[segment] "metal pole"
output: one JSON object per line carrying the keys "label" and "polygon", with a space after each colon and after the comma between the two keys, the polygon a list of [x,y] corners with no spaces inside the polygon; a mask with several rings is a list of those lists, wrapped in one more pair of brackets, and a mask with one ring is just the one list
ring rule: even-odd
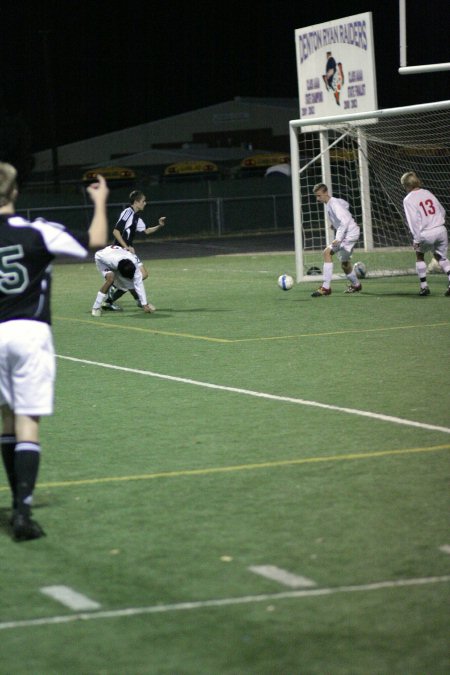
{"label": "metal pole", "polygon": [[296,276],[297,283],[301,280],[304,272],[303,258],[302,222],[300,185],[299,172],[299,160],[298,131],[292,124],[289,128],[290,136],[291,172],[293,205],[294,235],[295,247]]}
{"label": "metal pole", "polygon": [[400,52],[400,67],[404,67],[407,66],[407,60],[406,23],[406,0],[399,0],[399,24],[400,32],[399,36]]}
{"label": "metal pole", "polygon": [[273,215],[274,229],[277,230],[278,228],[277,208],[277,197],[276,195],[272,195],[273,211]]}
{"label": "metal pole", "polygon": [[322,124],[330,127],[332,122],[340,123],[349,121],[350,122],[365,119],[372,119],[376,120],[381,118],[413,113],[419,113],[437,109],[439,110],[450,108],[450,99],[436,102],[384,109],[380,109],[375,111],[355,113],[304,120],[300,119],[289,121],[290,127],[304,127],[313,126],[319,126]]}
{"label": "metal pole", "polygon": [[446,71],[450,70],[450,62],[443,62],[445,63],[430,64],[419,66],[400,67],[398,70],[399,74],[403,75],[414,74],[419,74],[424,73]]}
{"label": "metal pole", "polygon": [[367,158],[367,141],[363,134],[360,133],[360,128],[358,128],[358,157],[359,175],[361,198],[362,221],[364,244],[364,250],[369,251],[373,250],[373,240],[372,215],[370,189],[370,185],[369,164]]}

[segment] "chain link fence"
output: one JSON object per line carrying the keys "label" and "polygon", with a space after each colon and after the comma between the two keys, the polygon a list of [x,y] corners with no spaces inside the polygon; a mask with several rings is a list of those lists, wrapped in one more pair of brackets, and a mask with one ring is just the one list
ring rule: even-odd
{"label": "chain link fence", "polygon": [[[283,231],[292,231],[293,225],[291,193],[229,197],[210,197],[190,199],[152,200],[146,207],[143,219],[149,227],[154,225],[160,216],[167,216],[167,229],[163,231],[167,236],[188,237],[208,236],[215,237],[244,233],[265,233]],[[73,230],[87,229],[92,218],[93,206],[87,203],[85,205],[47,206],[18,209],[18,213],[29,220],[40,217],[63,224]],[[108,218],[111,233],[121,212],[129,204],[125,202],[108,203]]]}

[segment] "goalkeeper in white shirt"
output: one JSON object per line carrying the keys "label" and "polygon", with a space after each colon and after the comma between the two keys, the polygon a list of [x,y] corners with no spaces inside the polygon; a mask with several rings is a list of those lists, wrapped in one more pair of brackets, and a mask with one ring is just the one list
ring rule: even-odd
{"label": "goalkeeper in white shirt", "polygon": [[431,252],[448,278],[448,287],[443,295],[450,297],[450,263],[448,259],[448,235],[445,223],[445,209],[434,194],[430,191],[422,187],[422,182],[415,172],[409,171],[401,176],[401,183],[407,193],[403,201],[404,210],[408,226],[413,238],[413,245],[416,255],[416,269],[420,284],[419,296],[426,296],[431,293],[427,281],[427,268],[424,256],[425,252]]}

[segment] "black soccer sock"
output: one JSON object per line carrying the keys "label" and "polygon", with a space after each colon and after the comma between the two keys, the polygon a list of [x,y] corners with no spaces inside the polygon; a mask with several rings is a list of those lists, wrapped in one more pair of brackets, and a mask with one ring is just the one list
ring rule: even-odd
{"label": "black soccer sock", "polygon": [[14,458],[15,454],[16,439],[15,435],[2,434],[0,438],[1,452],[6,474],[11,488],[13,501],[13,509],[16,508],[16,480],[14,464],[15,464]]}
{"label": "black soccer sock", "polygon": [[138,301],[139,299],[139,297],[135,289],[130,289],[130,291],[129,291],[134,299]]}
{"label": "black soccer sock", "polygon": [[110,303],[114,303],[115,302],[126,293],[126,291],[118,289],[116,289],[112,295],[110,301]]}
{"label": "black soccer sock", "polygon": [[29,517],[31,509],[32,497],[37,478],[40,460],[40,445],[37,443],[25,441],[16,444],[15,451],[15,460],[14,464],[16,479],[17,511]]}

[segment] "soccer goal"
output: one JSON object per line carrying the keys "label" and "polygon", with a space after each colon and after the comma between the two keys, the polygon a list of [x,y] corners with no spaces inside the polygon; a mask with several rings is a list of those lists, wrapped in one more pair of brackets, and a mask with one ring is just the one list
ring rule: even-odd
{"label": "soccer goal", "polygon": [[450,100],[434,103],[310,120],[292,120],[290,124],[292,182],[297,281],[312,280],[311,274],[322,267],[322,251],[334,237],[327,224],[323,205],[319,204],[312,192],[315,184],[321,182],[327,184],[333,196],[340,197],[348,201],[354,218],[362,228],[360,240],[354,251],[353,260],[365,262],[368,276],[379,276],[415,274],[414,256],[411,245],[411,237],[404,218],[402,203],[405,193],[400,183],[401,174],[413,169],[421,178],[425,187],[435,193],[449,214],[450,208]]}

